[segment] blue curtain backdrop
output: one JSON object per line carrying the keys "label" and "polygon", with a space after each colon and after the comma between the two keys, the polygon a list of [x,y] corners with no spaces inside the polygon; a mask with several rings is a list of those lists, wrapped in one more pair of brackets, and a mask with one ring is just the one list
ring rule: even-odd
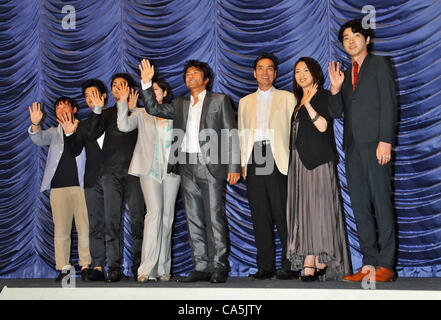
{"label": "blue curtain backdrop", "polygon": [[[26,131],[30,124],[28,107],[34,101],[42,102],[44,113],[43,129],[56,124],[52,103],[60,95],[72,96],[80,102],[79,120],[86,118],[90,113],[80,93],[80,85],[86,78],[100,78],[109,86],[112,74],[123,71],[129,72],[139,79],[138,64],[141,58],[147,57],[154,61],[157,71],[171,83],[175,96],[187,94],[182,77],[182,64],[189,59],[199,59],[210,63],[215,73],[213,90],[231,95],[236,104],[241,97],[257,89],[251,62],[263,51],[275,52],[281,62],[276,87],[291,90],[293,64],[300,56],[311,56],[320,62],[326,74],[327,63],[332,59],[339,60],[347,67],[349,60],[337,39],[337,31],[344,21],[363,16],[362,7],[369,4],[375,8],[376,26],[373,50],[375,54],[390,56],[395,69],[399,107],[399,119],[394,157],[394,200],[398,233],[397,269],[400,276],[441,276],[441,0],[371,0],[367,1],[349,0],[159,0],[142,1],[122,0],[41,1],[37,0],[0,0],[0,10],[0,278],[54,277],[53,226],[48,194],[38,192],[48,149],[33,145]],[[245,275],[255,271],[255,245],[245,185],[242,181],[238,186],[227,187],[226,207],[230,229],[231,251],[230,255],[231,275]],[[346,183],[342,147],[342,121],[335,121],[336,140],[341,160],[338,166],[352,262],[356,271],[361,265],[361,256]],[[176,215],[173,239],[173,274],[187,274],[192,268],[185,217],[179,199]],[[126,244],[124,253],[126,274],[130,268],[130,229],[125,219]],[[73,262],[77,262],[76,235],[73,231]],[[65,5],[72,5],[76,12],[62,12]],[[73,29],[63,29],[63,21],[69,25],[75,24]]]}

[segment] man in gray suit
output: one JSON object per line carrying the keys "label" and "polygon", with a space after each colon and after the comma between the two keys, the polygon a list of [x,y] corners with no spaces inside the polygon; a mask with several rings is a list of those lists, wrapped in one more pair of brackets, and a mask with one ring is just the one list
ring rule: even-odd
{"label": "man in gray suit", "polygon": [[363,255],[363,266],[356,274],[344,276],[344,281],[360,282],[364,279],[381,282],[394,280],[394,268],[396,244],[391,184],[391,153],[394,140],[397,112],[395,85],[391,65],[385,57],[368,54],[368,48],[372,35],[372,30],[363,28],[361,20],[352,20],[340,27],[339,38],[346,52],[351,56],[352,66],[344,72],[340,71],[339,63],[331,62],[328,67],[332,97],[329,109],[331,117],[339,117],[344,113],[344,148],[346,156],[346,175],[359,238],[360,249]]}
{"label": "man in gray suit", "polygon": [[194,60],[187,61],[184,67],[184,78],[186,85],[190,92],[190,96],[182,97],[175,99],[172,104],[158,104],[150,84],[154,74],[154,68],[147,59],[143,59],[139,67],[141,72],[142,86],[142,95],[147,112],[155,116],[173,119],[173,140],[170,155],[168,171],[181,175],[181,188],[188,225],[194,270],[183,282],[209,281],[213,283],[221,283],[226,281],[228,273],[228,228],[223,200],[224,194],[225,179],[232,185],[239,181],[241,171],[239,145],[237,125],[229,97],[223,94],[208,92],[214,74],[208,64],[200,61]]}

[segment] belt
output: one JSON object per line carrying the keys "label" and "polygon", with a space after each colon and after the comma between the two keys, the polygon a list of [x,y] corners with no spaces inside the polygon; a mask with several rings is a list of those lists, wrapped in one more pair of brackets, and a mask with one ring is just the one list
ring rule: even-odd
{"label": "belt", "polygon": [[190,153],[184,152],[185,158],[185,164],[197,164],[199,163],[204,164],[203,157],[201,153]]}
{"label": "belt", "polygon": [[270,145],[270,140],[261,140],[263,141],[259,141],[255,142],[255,146],[256,145],[261,147],[262,146]]}

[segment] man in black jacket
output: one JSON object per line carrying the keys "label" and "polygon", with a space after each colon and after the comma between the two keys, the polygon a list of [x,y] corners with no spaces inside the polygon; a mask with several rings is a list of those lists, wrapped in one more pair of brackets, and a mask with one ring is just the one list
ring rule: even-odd
{"label": "man in black jacket", "polygon": [[[145,210],[144,200],[138,177],[127,174],[137,139],[137,130],[127,133],[120,132],[117,127],[117,110],[116,106],[103,110],[104,99],[95,99],[88,139],[96,140],[105,133],[102,151],[103,166],[102,177],[102,183],[104,194],[105,218],[106,245],[107,261],[109,269],[108,282],[120,281],[124,276],[121,269],[122,235],[123,214],[125,210],[125,202],[129,207],[132,241],[132,272],[136,281],[137,277],[137,270],[140,264]],[[130,88],[135,88],[135,82],[129,74],[123,73],[113,75],[111,83],[112,94],[117,102],[119,101],[121,83],[127,83]]]}
{"label": "man in black jacket", "polygon": [[335,118],[344,114],[344,146],[346,157],[346,175],[359,238],[360,249],[363,255],[363,266],[356,274],[343,277],[347,281],[360,282],[364,279],[381,282],[393,280],[396,244],[391,185],[391,151],[395,136],[395,129],[397,113],[395,86],[391,65],[385,57],[368,54],[368,46],[371,40],[372,30],[363,28],[361,20],[352,20],[340,27],[339,38],[346,52],[351,56],[352,66],[344,72],[340,71],[339,63],[331,62],[328,67],[332,95],[329,110],[331,116]]}
{"label": "man in black jacket", "polygon": [[[104,134],[95,140],[89,140],[88,133],[92,118],[79,122],[77,129],[76,127],[77,122],[69,121],[72,125],[74,133],[69,135],[67,139],[68,144],[73,155],[76,156],[80,154],[85,147],[86,155],[86,165],[84,177],[84,188],[88,214],[89,222],[89,245],[92,262],[91,264],[92,268],[88,273],[88,280],[93,281],[105,281],[103,268],[105,264],[105,231],[104,200],[102,182],[102,150]],[[97,79],[89,79],[82,84],[82,93],[90,109],[93,109],[95,99],[107,101],[107,90],[103,82]]]}

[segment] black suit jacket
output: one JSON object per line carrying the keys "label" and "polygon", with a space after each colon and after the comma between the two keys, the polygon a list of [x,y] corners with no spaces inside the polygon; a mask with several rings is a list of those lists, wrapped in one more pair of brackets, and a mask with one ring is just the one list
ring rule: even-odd
{"label": "black suit jacket", "polygon": [[330,115],[335,118],[340,117],[344,112],[344,148],[349,147],[353,141],[362,143],[371,142],[377,142],[381,141],[393,144],[395,135],[395,130],[397,115],[397,105],[395,85],[392,68],[390,63],[386,57],[373,55],[369,54],[365,59],[360,68],[355,91],[353,91],[351,74],[352,68],[345,70],[345,78],[341,89],[339,93],[331,97],[331,102],[329,108]]}
{"label": "black suit jacket", "polygon": [[[218,179],[226,179],[228,172],[241,173],[239,142],[237,128],[237,122],[234,115],[230,98],[224,94],[207,92],[203,103],[199,131],[199,139],[202,155],[211,174]],[[173,119],[173,138],[168,167],[168,172],[173,172],[179,175],[179,163],[186,159],[182,152],[181,147],[187,124],[188,112],[190,105],[190,97],[188,96],[175,99],[172,104],[158,104],[153,91],[151,87],[142,91],[142,95],[144,102],[144,106],[147,112],[152,115],[170,119]]]}
{"label": "black suit jacket", "polygon": [[128,170],[137,140],[138,130],[136,129],[130,132],[126,133],[119,131],[117,127],[117,109],[115,105],[113,107],[103,110],[101,114],[93,114],[91,117],[91,122],[88,134],[89,139],[95,140],[105,132],[105,135],[102,152],[103,158],[103,175],[110,174],[114,174],[120,176],[128,175]]}
{"label": "black suit jacket", "polygon": [[292,122],[290,145],[290,149],[292,149],[294,143],[303,164],[307,169],[311,170],[322,164],[326,163],[330,161],[334,161],[338,159],[337,154],[334,137],[333,124],[333,119],[330,118],[328,110],[330,97],[329,91],[320,89],[311,100],[311,105],[318,114],[327,120],[327,129],[325,132],[321,132],[316,128],[304,106],[300,108],[297,117],[299,121],[299,124],[294,142],[294,119],[295,115],[293,112],[291,124]]}
{"label": "black suit jacket", "polygon": [[97,142],[96,139],[94,140],[89,139],[88,134],[91,124],[91,116],[88,119],[80,122],[77,129],[75,133],[67,137],[67,142],[70,149],[72,153],[75,157],[81,153],[83,148],[85,148],[86,154],[86,162],[84,178],[84,187],[89,188],[93,186],[97,180],[98,176],[102,174],[102,151]]}

